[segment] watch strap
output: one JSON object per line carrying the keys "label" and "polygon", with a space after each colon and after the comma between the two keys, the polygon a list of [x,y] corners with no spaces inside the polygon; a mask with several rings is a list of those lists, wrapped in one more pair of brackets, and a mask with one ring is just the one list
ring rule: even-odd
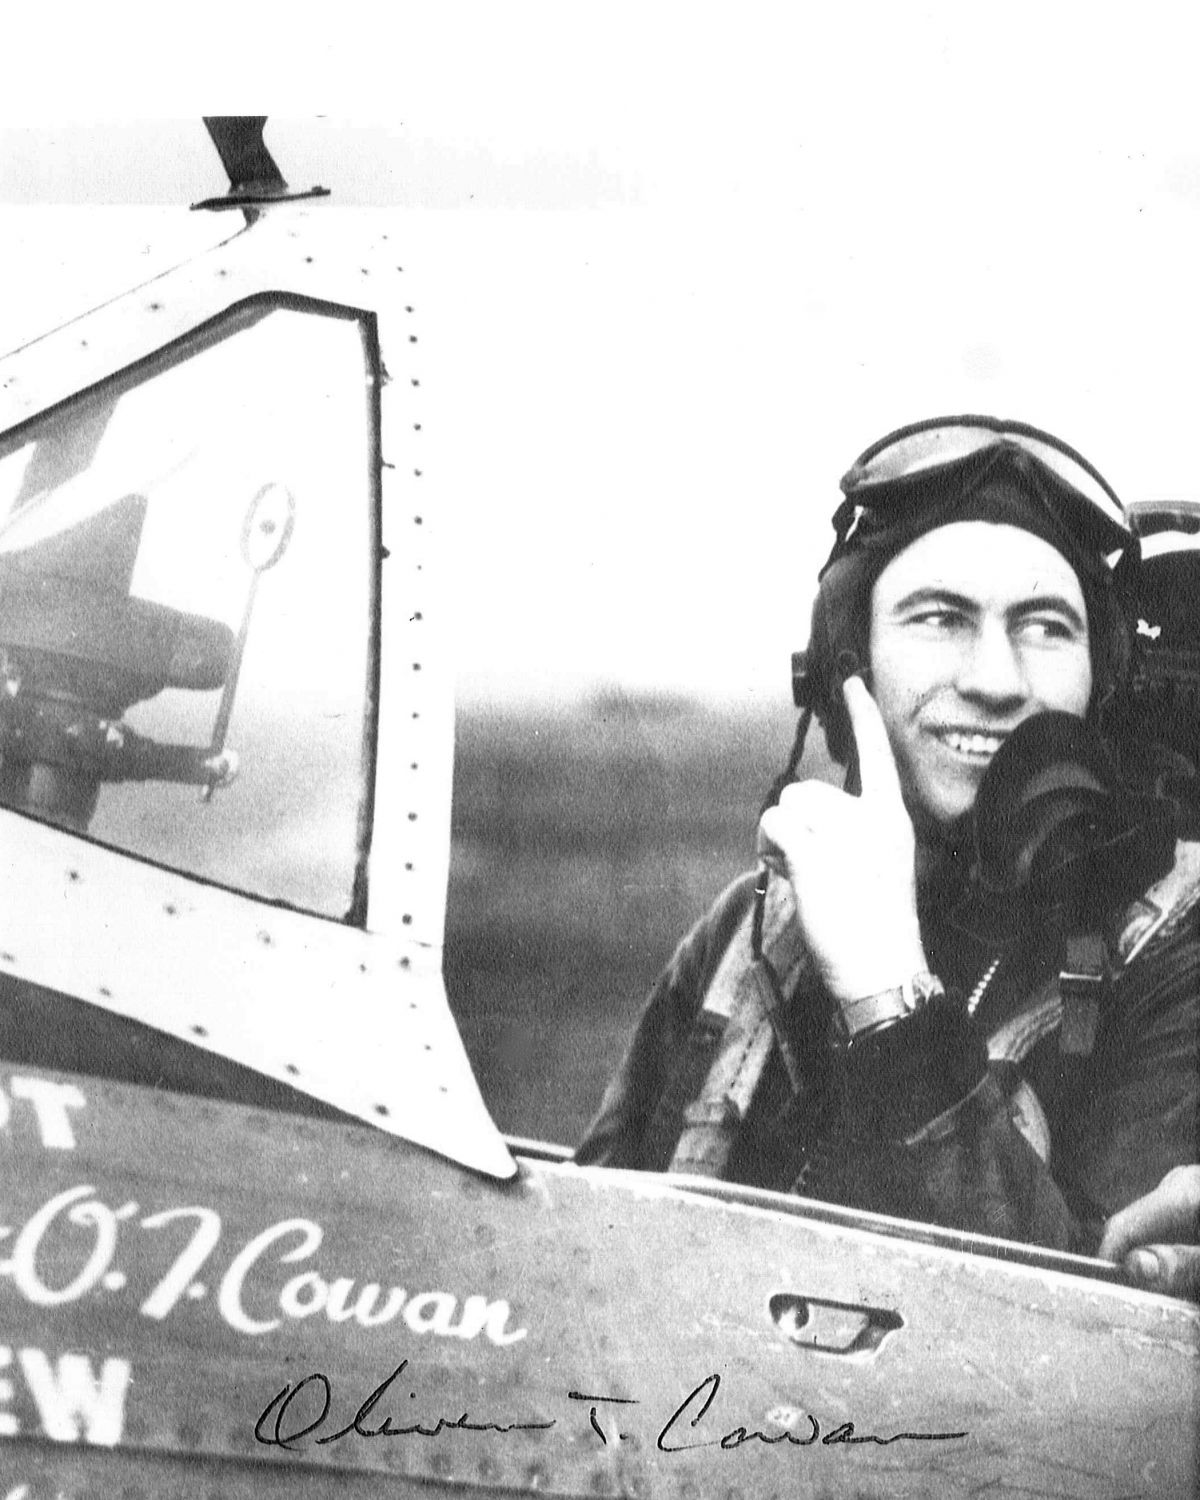
{"label": "watch strap", "polygon": [[842,1035],[847,1046],[862,1037],[913,1015],[932,999],[945,994],[941,981],[933,974],[922,972],[907,980],[903,984],[852,1000],[839,1002]]}

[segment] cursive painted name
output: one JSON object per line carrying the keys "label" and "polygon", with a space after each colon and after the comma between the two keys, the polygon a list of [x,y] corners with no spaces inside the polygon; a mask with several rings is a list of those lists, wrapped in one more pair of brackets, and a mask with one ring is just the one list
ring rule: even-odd
{"label": "cursive painted name", "polygon": [[[124,1297],[137,1297],[141,1316],[159,1322],[203,1300],[235,1333],[258,1338],[310,1318],[369,1329],[402,1324],[413,1334],[467,1341],[483,1338],[501,1348],[523,1341],[528,1330],[516,1325],[509,1300],[440,1289],[413,1289],[336,1274],[338,1268],[314,1263],[325,1239],[322,1224],[302,1216],[273,1222],[243,1242],[232,1237],[217,1210],[199,1203],[174,1205],[146,1214],[132,1201],[114,1208],[99,1199],[92,1184],[76,1184],[49,1197],[16,1232],[0,1223],[0,1242],[11,1243],[11,1254],[0,1261],[0,1279],[9,1278],[18,1296],[34,1308],[58,1308],[116,1287]],[[153,1250],[155,1242],[175,1252],[157,1272],[147,1275],[148,1254],[131,1237]],[[50,1107],[64,1107],[62,1099],[26,1092],[56,1128],[66,1128]],[[114,1271],[119,1252],[130,1248],[135,1272]]]}

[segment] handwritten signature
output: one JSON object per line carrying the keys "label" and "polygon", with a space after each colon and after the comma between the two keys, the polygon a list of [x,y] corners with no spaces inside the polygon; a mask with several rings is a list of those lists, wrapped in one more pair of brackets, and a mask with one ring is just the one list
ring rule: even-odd
{"label": "handwritten signature", "polygon": [[[316,1370],[295,1383],[286,1383],[267,1404],[253,1428],[257,1443],[291,1452],[299,1451],[305,1438],[326,1446],[349,1438],[437,1437],[444,1433],[459,1431],[501,1435],[520,1431],[552,1429],[559,1419],[515,1421],[477,1420],[464,1410],[459,1416],[401,1422],[376,1412],[387,1395],[401,1396],[392,1388],[409,1367],[405,1358],[360,1404],[352,1419],[336,1429],[312,1436],[325,1426],[334,1400],[329,1376]],[[966,1438],[967,1432],[902,1431],[886,1436],[855,1432],[854,1422],[845,1421],[824,1434],[816,1415],[804,1414],[809,1430],[800,1435],[787,1428],[771,1433],[736,1424],[718,1437],[686,1439],[708,1417],[721,1387],[721,1376],[715,1372],[701,1381],[678,1405],[657,1433],[656,1448],[665,1454],[715,1446],[729,1452],[753,1442],[769,1445],[784,1444],[799,1447],[871,1444],[885,1446],[898,1442],[940,1442]],[[605,1446],[611,1439],[597,1417],[600,1405],[632,1406],[642,1404],[635,1398],[596,1395],[570,1390],[567,1399],[588,1404],[590,1428]],[[306,1422],[293,1412],[294,1427],[287,1423],[288,1408],[311,1386],[320,1409]],[[416,1393],[409,1390],[408,1399],[416,1399]],[[630,1436],[626,1433],[616,1433],[618,1439]]]}

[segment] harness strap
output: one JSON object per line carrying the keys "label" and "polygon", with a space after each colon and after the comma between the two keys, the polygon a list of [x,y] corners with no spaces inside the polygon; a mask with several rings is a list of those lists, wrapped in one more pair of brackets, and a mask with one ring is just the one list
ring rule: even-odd
{"label": "harness strap", "polygon": [[680,1124],[689,1106],[697,1100],[724,1034],[727,1018],[701,1009],[694,1018],[681,1053],[674,1061],[672,1069],[657,1103],[646,1131],[644,1153],[647,1164],[659,1170],[666,1166],[680,1142]]}
{"label": "harness strap", "polygon": [[989,1061],[1010,1063],[1018,1065],[1023,1062],[1036,1045],[1060,1026],[1062,1019],[1062,1002],[1059,992],[1058,977],[1056,973],[1038,989],[1024,1007],[990,1034],[988,1040]]}
{"label": "harness strap", "polygon": [[1172,935],[1200,902],[1200,842],[1179,840],[1176,845],[1175,859],[1171,870],[1128,908],[1115,948],[1123,965],[1127,966],[1147,948],[1160,945]]}
{"label": "harness strap", "polygon": [[[684,1122],[668,1170],[712,1177],[721,1177],[772,1050],[774,1031],[770,1018],[771,996],[770,981],[761,963],[753,962],[751,937],[754,917],[753,909],[745,915],[715,972],[687,1049],[687,1070],[693,1075],[685,1081],[677,1071],[668,1092],[672,1095],[671,1117],[677,1130],[680,1113]],[[791,990],[808,960],[796,917],[790,882],[776,878],[768,886],[762,936],[763,955],[771,964],[785,993]]]}
{"label": "harness strap", "polygon": [[[1038,989],[1023,1008],[988,1036],[988,1059],[1009,1082],[1008,1095],[1014,1123],[1044,1161],[1050,1160],[1050,1132],[1045,1112],[1033,1088],[1017,1071],[1036,1046],[1064,1025],[1064,1006],[1059,975],[1054,974]],[[1200,843],[1178,840],[1172,869],[1127,910],[1114,948],[1124,968],[1169,939],[1200,902]]]}
{"label": "harness strap", "polygon": [[[720,962],[689,1035],[685,1051],[662,1096],[651,1127],[656,1160],[664,1159],[675,1145],[668,1170],[712,1177],[722,1176],[773,1048],[769,980],[751,955],[752,910],[745,915]],[[1049,1131],[1045,1113],[1033,1089],[1016,1071],[1040,1041],[1062,1028],[1064,1009],[1057,973],[1044,983],[1021,1009],[988,1036],[988,1057],[1010,1084],[1007,1090],[1016,1126],[1045,1161],[1049,1159]],[[1200,843],[1179,841],[1173,869],[1128,909],[1114,948],[1124,967],[1167,940],[1200,903]],[[763,952],[778,975],[783,994],[792,993],[808,961],[788,881],[776,878],[769,885],[763,929]],[[910,1137],[908,1145],[936,1136],[954,1110]]]}

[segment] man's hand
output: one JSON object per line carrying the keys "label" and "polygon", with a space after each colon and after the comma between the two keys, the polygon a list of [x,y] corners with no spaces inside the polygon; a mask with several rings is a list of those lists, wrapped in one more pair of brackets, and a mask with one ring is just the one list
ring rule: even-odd
{"label": "man's hand", "polygon": [[1113,1216],[1108,1222],[1098,1252],[1100,1258],[1120,1263],[1130,1281],[1141,1288],[1166,1294],[1200,1300],[1200,1184],[1200,1166],[1178,1166],[1167,1173],[1157,1187]]}
{"label": "man's hand", "polygon": [[916,912],[914,831],[902,798],[900,783],[884,723],[861,678],[847,679],[844,694],[858,750],[862,795],[856,798],[823,782],[808,781],[787,786],[775,807],[767,810],[760,823],[759,849],[767,857],[782,855],[797,901],[800,923],[811,953],[833,998],[849,1001],[895,987],[927,968]]}

